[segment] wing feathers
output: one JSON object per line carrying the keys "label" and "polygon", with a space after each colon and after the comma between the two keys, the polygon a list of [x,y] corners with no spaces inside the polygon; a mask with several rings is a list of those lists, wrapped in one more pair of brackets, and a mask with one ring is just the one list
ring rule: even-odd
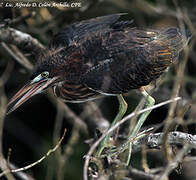
{"label": "wing feathers", "polygon": [[[147,85],[152,81],[159,77],[172,62],[178,57],[179,53],[185,45],[186,41],[184,36],[180,32],[177,28],[170,28],[162,31],[142,30],[128,28],[121,32],[120,31],[116,34],[120,33],[124,38],[117,42],[106,45],[106,50],[108,47],[108,52],[110,59],[106,62],[102,60],[98,60],[96,61],[98,64],[92,67],[83,77],[83,81],[86,86],[99,92],[109,94],[118,94],[127,92],[131,89],[139,88],[139,87]],[[114,34],[107,38],[114,38],[112,41],[115,42],[115,37],[116,39],[120,38]],[[112,49],[118,49],[115,51]]]}
{"label": "wing feathers", "polygon": [[119,13],[117,14],[108,15],[91,19],[85,20],[78,22],[72,24],[65,28],[60,32],[56,35],[54,37],[50,43],[49,47],[52,48],[62,46],[67,47],[79,42],[82,41],[83,38],[90,35],[91,33],[106,29],[111,27],[112,28],[117,28],[115,29],[127,27],[128,25],[132,23],[132,21],[127,21],[123,22],[123,21],[115,23],[120,17],[121,16],[127,14],[125,13]]}

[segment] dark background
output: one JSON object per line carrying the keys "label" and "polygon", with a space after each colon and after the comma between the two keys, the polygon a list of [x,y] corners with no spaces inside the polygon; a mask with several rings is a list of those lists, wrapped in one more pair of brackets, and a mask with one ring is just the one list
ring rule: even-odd
{"label": "dark background", "polygon": [[[61,9],[57,8],[0,8],[0,23],[4,22],[8,19],[13,19],[27,14],[35,10],[36,15],[11,26],[36,38],[46,46],[54,35],[63,27],[73,22],[113,13],[129,13],[121,18],[124,19],[134,19],[133,26],[153,28],[161,28],[171,26],[178,26],[179,22],[177,18],[177,7],[186,12],[193,26],[195,25],[196,1],[174,1],[166,1],[150,0],[146,1],[138,0],[93,0],[79,1],[75,2],[81,2],[84,9],[76,8],[65,8]],[[57,107],[51,101],[45,93],[34,97],[8,116],[6,116],[3,129],[3,148],[4,156],[7,157],[9,148],[12,149],[10,158],[10,162],[14,164],[18,167],[22,167],[31,163],[37,160],[56,144],[54,138],[54,129],[57,117]],[[84,161],[83,156],[87,153],[89,146],[84,141],[94,137],[95,127],[90,124],[88,120],[90,117],[82,119],[89,125],[88,134],[77,130],[78,136],[71,148],[70,153],[67,157],[64,167],[64,179],[77,180],[82,178],[83,163]],[[30,76],[30,72],[14,60],[1,46],[0,49],[0,72],[2,75],[8,63],[14,66],[9,75],[9,78],[4,87],[7,98],[10,99],[18,89],[22,87],[28,80]],[[194,46],[193,49],[189,54],[189,56],[185,70],[183,82],[179,95],[192,105],[183,119],[195,119],[196,101],[196,96],[195,92],[196,84],[196,64]],[[179,64],[184,57],[182,52],[180,60],[173,65],[166,74],[163,75],[158,86],[153,90],[153,95],[157,103],[161,102],[170,98]],[[40,180],[45,179],[57,179],[59,158],[58,153],[52,155],[38,165],[27,171],[33,177]],[[118,103],[115,97],[107,97],[103,99],[95,101],[98,105],[104,117],[110,121],[114,118],[118,108]],[[145,124],[150,126],[156,124],[162,123],[167,116],[169,106],[164,106],[153,111]],[[185,164],[181,174],[173,172],[169,178],[174,179],[193,179],[196,175],[193,168],[194,162]],[[61,135],[65,127],[67,130],[62,149],[66,149],[66,146],[72,135],[72,129],[75,127],[73,122],[63,117],[61,124]],[[141,95],[134,89],[125,97],[129,105],[129,113],[134,109],[141,99]],[[149,161],[150,167],[156,167],[163,166],[165,162],[163,155],[158,154],[149,153]],[[66,103],[78,116],[83,111],[88,103],[76,104]],[[141,167],[140,152],[132,156],[132,165],[139,168]],[[31,54],[31,52],[26,52],[22,51],[27,58],[35,65],[36,59]],[[195,124],[193,123],[187,127],[187,133],[195,134]],[[177,130],[184,130],[181,126]],[[163,131],[160,127],[157,132]]]}

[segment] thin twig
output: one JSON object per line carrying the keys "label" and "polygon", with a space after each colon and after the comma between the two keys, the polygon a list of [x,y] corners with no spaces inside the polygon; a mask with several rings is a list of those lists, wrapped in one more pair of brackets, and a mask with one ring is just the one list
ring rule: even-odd
{"label": "thin twig", "polygon": [[[54,128],[53,131],[53,145],[54,145],[58,142],[58,138],[59,139],[61,135],[61,131],[63,126],[63,109],[59,102],[57,100],[57,104],[56,107],[57,111],[56,115]],[[53,168],[52,164],[54,163],[54,159],[49,159],[49,162],[47,164],[47,171],[45,179],[51,180],[52,178],[53,180],[54,175],[57,174],[56,171],[57,170]],[[60,161],[61,159],[61,151],[62,153],[61,149],[58,149],[55,153],[56,158],[59,163],[62,161]]]}
{"label": "thin twig", "polygon": [[90,101],[86,103],[85,104],[84,109],[80,115],[81,120],[82,119],[84,119],[88,118],[89,120],[88,119],[88,124],[92,125],[93,129],[97,128],[101,130],[105,130],[109,128],[110,123],[104,118],[102,112],[100,111],[99,104],[94,103],[96,102]]}
{"label": "thin twig", "polygon": [[[18,173],[17,171],[16,176],[20,178],[20,180],[35,180],[35,178],[34,178],[30,175],[22,171],[19,172]],[[10,163],[9,166],[9,168],[13,169],[17,169],[17,168],[14,164]]]}
{"label": "thin twig", "polygon": [[142,162],[142,167],[146,173],[149,173],[150,169],[147,162],[147,148],[144,144],[142,147],[142,155],[141,159],[142,157],[141,162],[142,160],[141,164]]}
{"label": "thin twig", "polygon": [[[167,134],[172,130],[173,126],[173,121],[172,121],[174,117],[177,104],[177,102],[172,102],[169,109],[168,115],[165,121],[166,122],[165,125],[164,130],[165,134],[163,138],[164,140],[164,144],[163,149],[166,155],[167,160],[171,160],[170,152],[169,149],[170,149],[167,143]],[[188,60],[188,57],[190,49],[189,49],[186,47],[184,51],[185,53],[185,55],[183,61],[179,63],[179,65],[176,78],[174,84],[172,92],[171,98],[178,96],[182,84],[182,80],[184,75],[185,68]],[[177,15],[179,23],[181,27],[181,31],[185,33],[185,29],[184,24],[182,21],[181,17],[184,16],[181,14],[183,14],[181,10],[177,4],[177,1],[173,0],[177,10]]]}
{"label": "thin twig", "polygon": [[164,170],[161,176],[158,177],[154,180],[165,180],[173,169],[174,169],[178,166],[179,162],[181,162],[186,152],[189,150],[190,147],[187,143],[180,151],[172,161],[170,161]]}
{"label": "thin twig", "polygon": [[27,170],[40,163],[49,156],[49,155],[57,150],[57,148],[59,148],[64,138],[66,133],[66,129],[65,129],[63,134],[61,138],[53,149],[51,149],[41,158],[35,162],[24,167],[16,169],[10,169],[4,170],[1,174],[0,172],[0,177],[2,177],[7,174],[10,173],[16,173],[18,172]]}
{"label": "thin twig", "polygon": [[[0,88],[0,167],[3,172],[4,170],[9,168],[8,167],[5,157],[4,159],[3,150],[3,134],[4,120],[6,112],[6,107],[7,101],[6,97],[4,93],[4,86],[3,88],[5,78],[2,78],[1,77]],[[15,179],[12,174],[11,175],[9,171],[6,175],[6,178],[9,180],[13,180]],[[4,72],[3,77],[7,74],[7,71],[5,71],[5,74]]]}
{"label": "thin twig", "polygon": [[58,99],[55,97],[54,96],[52,93],[53,92],[48,92],[47,94],[50,101],[56,106],[57,103],[59,103],[62,107],[64,111],[63,112],[63,116],[73,124],[75,123],[79,126],[81,131],[86,134],[88,133],[88,129],[86,123],[78,116],[65,104],[64,103],[64,102],[59,99]]}
{"label": "thin twig", "polygon": [[7,25],[5,26],[15,25],[27,19],[35,16],[36,14],[36,12],[34,11],[31,12],[23,16],[20,16],[16,18],[12,19],[5,19],[2,26],[4,26]]}
{"label": "thin twig", "polygon": [[68,163],[68,160],[74,151],[74,147],[77,143],[79,139],[80,135],[79,137],[79,130],[80,130],[78,126],[75,123],[73,130],[72,128],[72,133],[70,138],[69,139],[69,140],[64,149],[64,153],[61,153],[61,155],[59,157],[58,169],[57,176],[58,178],[56,179],[60,180],[65,179],[64,176],[65,175],[66,163]]}
{"label": "thin twig", "polygon": [[12,61],[10,62],[8,62],[5,70],[3,74],[1,75],[0,80],[0,88],[3,87],[9,78],[12,70],[13,70],[14,64]]}
{"label": "thin twig", "polygon": [[151,173],[147,173],[140,170],[136,169],[132,167],[128,169],[128,175],[129,177],[133,177],[135,179],[149,180],[153,180],[157,177],[159,176],[157,175],[155,175]]}
{"label": "thin twig", "polygon": [[7,46],[6,43],[2,42],[1,41],[1,46],[12,56],[15,60],[27,69],[31,71],[33,69],[33,65],[27,60],[23,58],[22,60],[22,58],[17,56],[12,50],[12,49]]}

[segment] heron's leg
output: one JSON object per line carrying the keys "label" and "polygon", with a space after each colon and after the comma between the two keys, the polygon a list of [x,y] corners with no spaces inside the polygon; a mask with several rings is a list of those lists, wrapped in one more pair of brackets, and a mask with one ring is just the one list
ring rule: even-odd
{"label": "heron's leg", "polygon": [[[139,118],[138,122],[137,122],[135,127],[132,132],[129,138],[129,139],[133,139],[138,133],[146,119],[152,110],[150,110],[145,112],[139,117]],[[140,89],[142,94],[146,99],[145,108],[147,108],[153,106],[155,103],[155,99],[146,92],[144,88],[142,88]],[[131,156],[132,146],[132,141],[129,145],[129,152],[127,160],[127,165],[129,165],[130,160]]]}
{"label": "heron's leg", "polygon": [[[110,127],[112,127],[119,121],[120,121],[126,112],[127,110],[127,104],[122,95],[118,95],[117,97],[119,102],[119,111],[117,115],[113,121]],[[111,133],[107,135],[102,142],[97,152],[97,156],[100,156],[102,152],[107,145],[107,143],[109,139],[112,135],[112,133]]]}

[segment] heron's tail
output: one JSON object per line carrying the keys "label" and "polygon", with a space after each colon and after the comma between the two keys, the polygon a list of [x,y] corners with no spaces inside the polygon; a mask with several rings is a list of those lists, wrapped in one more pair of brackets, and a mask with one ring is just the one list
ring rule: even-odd
{"label": "heron's tail", "polygon": [[192,36],[189,30],[186,30],[185,33],[182,33],[179,28],[175,28],[176,27],[172,28],[169,28],[163,31],[162,31],[160,39],[163,41],[165,41],[164,43],[168,45],[172,50],[174,50],[179,53],[185,46],[187,46],[188,43]]}
{"label": "heron's tail", "polygon": [[189,41],[192,36],[189,30],[188,30],[184,33],[181,32],[179,28],[173,27],[171,28],[170,28],[162,30],[157,38],[157,42],[156,40],[152,43],[157,45],[156,46],[159,61],[162,61],[169,64],[173,62],[178,59],[179,53],[187,46]]}

